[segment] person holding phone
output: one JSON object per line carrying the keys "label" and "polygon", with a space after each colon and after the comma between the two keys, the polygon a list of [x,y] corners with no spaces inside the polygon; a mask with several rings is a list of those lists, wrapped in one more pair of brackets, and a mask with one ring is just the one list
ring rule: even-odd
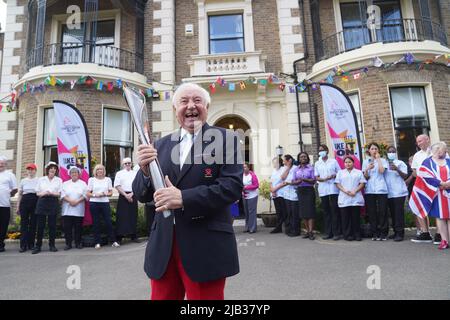
{"label": "person holding phone", "polygon": [[366,207],[369,217],[373,241],[387,241],[389,227],[388,222],[387,210],[388,190],[384,175],[386,170],[388,169],[388,163],[380,154],[380,148],[378,144],[373,142],[368,145],[368,153],[369,157],[363,161],[362,170],[367,181],[365,188]]}
{"label": "person holding phone", "polygon": [[405,180],[408,175],[408,169],[406,164],[402,161],[398,160],[396,147],[390,146],[387,150],[387,157],[389,166],[385,174],[385,178],[388,190],[388,205],[394,232],[392,239],[397,242],[403,240],[404,236],[404,229],[405,225],[404,220],[404,205],[406,197],[408,194],[408,189]]}

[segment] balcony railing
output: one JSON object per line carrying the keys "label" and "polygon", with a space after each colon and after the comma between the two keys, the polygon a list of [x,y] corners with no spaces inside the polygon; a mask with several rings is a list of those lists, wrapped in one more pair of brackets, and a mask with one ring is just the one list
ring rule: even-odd
{"label": "balcony railing", "polygon": [[381,43],[389,43],[407,41],[417,41],[432,40],[447,46],[447,36],[442,26],[435,22],[417,19],[392,19],[382,21],[379,28],[370,29],[365,23],[358,27],[346,28],[342,31],[327,37],[322,42],[322,51],[318,55],[318,60],[323,60],[351,50],[356,49],[368,44],[380,42]]}
{"label": "balcony railing", "polygon": [[260,52],[245,52],[241,53],[232,53],[208,55],[200,55],[192,56],[192,61],[190,61],[191,71],[191,77],[200,76],[229,75],[265,72],[265,61]]}
{"label": "balcony railing", "polygon": [[121,69],[131,72],[143,73],[143,57],[136,53],[123,49],[108,45],[99,45],[86,42],[82,43],[66,43],[47,44],[42,48],[33,48],[29,53],[27,59],[27,68],[29,69],[38,66],[45,66],[67,64],[92,63],[102,66]]}

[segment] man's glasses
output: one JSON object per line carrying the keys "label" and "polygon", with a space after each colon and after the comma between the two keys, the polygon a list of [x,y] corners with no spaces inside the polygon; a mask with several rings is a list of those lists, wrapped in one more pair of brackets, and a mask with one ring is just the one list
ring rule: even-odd
{"label": "man's glasses", "polygon": [[131,163],[129,162],[125,163],[123,164],[125,165],[131,165]]}

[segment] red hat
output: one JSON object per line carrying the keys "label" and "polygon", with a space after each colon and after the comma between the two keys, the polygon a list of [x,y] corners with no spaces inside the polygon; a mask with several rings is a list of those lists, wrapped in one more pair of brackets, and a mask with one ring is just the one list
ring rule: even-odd
{"label": "red hat", "polygon": [[30,163],[26,165],[26,169],[32,169],[37,170],[37,168],[36,164],[32,163]]}

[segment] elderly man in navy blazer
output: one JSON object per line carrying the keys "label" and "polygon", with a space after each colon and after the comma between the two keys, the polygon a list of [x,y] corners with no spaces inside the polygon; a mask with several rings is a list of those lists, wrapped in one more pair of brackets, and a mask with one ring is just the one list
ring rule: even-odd
{"label": "elderly man in navy blazer", "polygon": [[[210,126],[206,123],[210,101],[209,92],[195,84],[183,84],[176,91],[173,98],[174,111],[181,128],[174,133],[166,136],[155,142],[154,147],[141,145],[138,149],[138,160],[140,169],[133,183],[133,191],[140,202],[155,202],[156,213],[146,250],[144,269],[151,281],[151,300],[183,300],[186,295],[187,300],[224,299],[225,278],[238,274],[239,268],[237,248],[229,206],[240,198],[243,187],[242,179],[243,169],[240,145],[237,135],[228,130]],[[147,166],[158,157],[168,187],[154,191]],[[161,213],[165,210],[171,210],[172,214],[167,218]]]}

